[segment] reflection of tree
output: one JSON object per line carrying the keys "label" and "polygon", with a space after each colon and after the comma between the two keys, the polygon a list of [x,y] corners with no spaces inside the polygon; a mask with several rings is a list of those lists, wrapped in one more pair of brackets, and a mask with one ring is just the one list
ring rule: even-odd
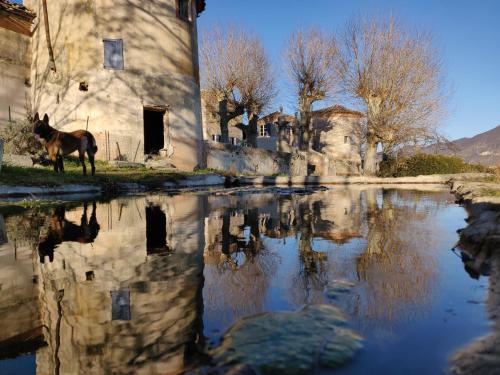
{"label": "reflection of tree", "polygon": [[357,309],[363,312],[364,316],[378,319],[383,318],[392,320],[399,314],[402,309],[408,308],[408,304],[414,305],[421,304],[429,295],[436,273],[436,262],[432,253],[426,253],[426,249],[431,249],[430,239],[422,222],[427,218],[427,213],[422,210],[417,210],[415,205],[408,205],[400,204],[398,193],[383,190],[381,208],[377,204],[376,190],[366,190],[366,200],[368,229],[366,250],[356,259],[356,268],[358,279],[363,282],[365,291]]}
{"label": "reflection of tree", "polygon": [[327,266],[327,254],[314,250],[313,245],[314,234],[313,223],[316,216],[311,207],[311,203],[307,198],[299,201],[295,200],[293,208],[295,220],[293,228],[296,234],[298,249],[298,270],[291,275],[291,287],[289,290],[290,296],[296,305],[302,305],[308,303],[320,302],[317,295],[321,294],[327,282],[327,276],[326,272]]}
{"label": "reflection of tree", "polygon": [[[239,318],[264,311],[266,293],[276,268],[277,258],[263,245],[261,237],[261,229],[262,221],[266,219],[259,212],[259,208],[248,208],[243,216],[243,220],[226,208],[222,214],[221,236],[216,236],[214,243],[210,244],[205,255],[205,277],[206,281],[204,291],[206,311],[215,314],[220,318],[221,314],[227,314],[222,318],[227,324]],[[241,219],[234,226],[233,220]]]}

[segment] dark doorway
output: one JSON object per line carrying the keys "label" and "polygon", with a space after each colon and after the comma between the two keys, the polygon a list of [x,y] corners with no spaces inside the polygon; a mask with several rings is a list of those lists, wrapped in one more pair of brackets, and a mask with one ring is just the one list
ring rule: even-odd
{"label": "dark doorway", "polygon": [[146,241],[147,253],[148,255],[153,254],[163,253],[168,251],[166,239],[167,235],[166,228],[166,216],[162,209],[158,206],[151,205],[146,207]]}
{"label": "dark doorway", "polygon": [[164,148],[164,119],[165,111],[155,110],[149,109],[145,107],[144,110],[144,152],[146,155],[153,154],[158,154],[160,150]]}

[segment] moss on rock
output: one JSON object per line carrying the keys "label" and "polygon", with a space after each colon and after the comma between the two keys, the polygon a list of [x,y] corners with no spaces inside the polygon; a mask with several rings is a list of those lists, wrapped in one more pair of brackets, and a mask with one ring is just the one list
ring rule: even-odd
{"label": "moss on rock", "polygon": [[307,374],[320,367],[327,368],[336,368],[349,361],[361,347],[361,337],[346,327],[346,322],[341,311],[336,307],[329,305],[310,305],[297,312],[291,313],[267,313],[244,319],[237,323],[224,335],[221,345],[213,350],[212,354],[215,362],[221,366],[233,363],[243,363],[250,366],[263,374]]}

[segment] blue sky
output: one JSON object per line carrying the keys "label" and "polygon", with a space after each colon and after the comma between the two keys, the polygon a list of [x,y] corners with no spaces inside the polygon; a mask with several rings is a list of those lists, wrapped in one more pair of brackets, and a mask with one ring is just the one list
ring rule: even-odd
{"label": "blue sky", "polygon": [[[199,18],[199,34],[214,25],[226,25],[230,23],[243,26],[247,30],[257,33],[262,39],[278,71],[282,71],[281,52],[290,32],[297,28],[315,25],[327,30],[337,30],[356,14],[369,15],[373,13],[379,15],[394,14],[410,26],[432,32],[444,59],[444,69],[448,81],[452,88],[452,96],[449,101],[449,115],[443,122],[442,132],[452,139],[469,136],[488,130],[500,124],[500,1],[494,0],[359,0],[207,0],[207,9]],[[293,111],[293,102],[288,85],[281,83],[277,106],[283,104],[287,110]]]}

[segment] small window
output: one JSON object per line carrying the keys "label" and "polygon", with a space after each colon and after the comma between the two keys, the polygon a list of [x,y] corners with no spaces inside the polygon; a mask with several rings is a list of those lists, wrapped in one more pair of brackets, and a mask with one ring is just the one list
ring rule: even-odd
{"label": "small window", "polygon": [[261,125],[260,127],[260,131],[259,133],[261,137],[265,137],[266,135],[266,125]]}
{"label": "small window", "polygon": [[344,142],[345,144],[349,143],[349,136],[344,136]]}
{"label": "small window", "polygon": [[124,70],[123,51],[123,41],[120,39],[103,39],[104,47],[104,69],[120,70]]}
{"label": "small window", "polygon": [[177,0],[178,4],[178,17],[181,19],[188,21],[190,20],[190,0]]}
{"label": "small window", "polygon": [[124,320],[126,321],[131,320],[130,303],[130,291],[111,291],[112,315],[112,320]]}
{"label": "small window", "polygon": [[222,135],[212,135],[212,140],[215,142],[220,142],[221,136]]}

